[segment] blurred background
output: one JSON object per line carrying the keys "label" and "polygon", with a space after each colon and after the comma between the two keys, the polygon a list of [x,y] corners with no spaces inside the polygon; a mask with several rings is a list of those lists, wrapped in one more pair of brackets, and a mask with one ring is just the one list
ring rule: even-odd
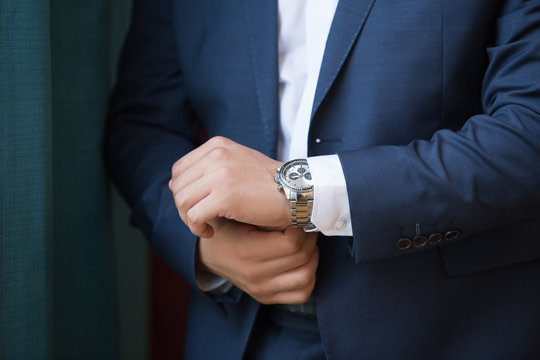
{"label": "blurred background", "polygon": [[131,0],[0,0],[0,359],[180,359],[189,290],[180,277],[155,258],[138,231],[129,226],[129,210],[107,180],[103,164],[101,149],[108,95],[114,83],[116,63],[130,19]]}

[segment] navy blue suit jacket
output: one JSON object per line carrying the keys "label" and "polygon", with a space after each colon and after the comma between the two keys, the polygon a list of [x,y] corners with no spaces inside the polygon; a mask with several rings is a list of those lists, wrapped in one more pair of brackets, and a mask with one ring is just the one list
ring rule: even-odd
{"label": "navy blue suit jacket", "polygon": [[[415,0],[407,1],[371,0],[340,0],[328,39],[315,97],[308,143],[310,156],[338,153],[346,177],[354,237],[319,237],[320,260],[315,291],[319,326],[327,356],[331,359],[480,359],[540,359],[540,2],[519,0]],[[279,116],[276,0],[135,0],[132,24],[119,67],[118,83],[111,100],[107,138],[107,162],[114,181],[133,208],[133,223],[140,227],[157,253],[194,286],[194,258],[196,239],[180,220],[167,184],[173,162],[200,144],[201,128],[210,136],[221,135],[275,158],[277,150]],[[226,295],[215,298],[194,289],[190,307],[186,359],[241,359],[259,304],[236,288]]]}

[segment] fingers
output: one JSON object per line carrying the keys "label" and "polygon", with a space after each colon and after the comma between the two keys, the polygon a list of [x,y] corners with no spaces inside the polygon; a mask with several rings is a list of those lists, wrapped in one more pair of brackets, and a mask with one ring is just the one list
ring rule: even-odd
{"label": "fingers", "polygon": [[[206,222],[199,222],[194,229],[192,225],[193,221],[191,221],[188,212],[196,204],[210,195],[209,183],[213,180],[201,176],[197,181],[189,184],[183,188],[179,187],[177,179],[173,180],[170,186],[178,212],[182,220],[192,231],[197,236],[203,236],[202,231],[205,227]],[[207,219],[212,220],[215,216]]]}
{"label": "fingers", "polygon": [[[175,165],[173,169],[173,177],[169,183],[169,187],[173,194],[176,206],[182,220],[190,229],[192,233],[200,237],[208,237],[208,222],[218,216],[220,216],[220,205],[224,203],[221,189],[224,187],[213,186],[218,182],[223,182],[231,179],[227,175],[227,169],[216,160],[215,162],[211,161],[204,163],[198,162],[187,168],[183,169],[183,165]],[[195,160],[199,156],[204,156],[204,149],[197,154],[191,154]],[[211,194],[213,189],[214,195],[207,199]],[[215,157],[223,155],[211,155]],[[216,153],[215,149],[210,151]],[[187,163],[191,162],[188,158]]]}
{"label": "fingers", "polygon": [[172,181],[169,182],[169,186],[174,195],[176,205],[182,220],[194,234],[200,237],[208,236],[208,223],[216,217],[225,217],[229,219],[260,226],[269,226],[279,228],[285,228],[291,224],[290,206],[284,195],[279,192],[273,179],[277,162],[254,150],[241,145],[222,137],[215,137],[177,161],[172,168]]}
{"label": "fingers", "polygon": [[210,222],[216,232],[213,238],[201,237],[199,241],[199,261],[210,271],[227,279],[262,303],[301,303],[307,301],[315,285],[315,275],[318,264],[318,249],[316,245],[317,233],[306,233],[301,229],[295,229],[291,228],[284,231],[257,231],[254,226],[218,218]]}
{"label": "fingers", "polygon": [[[224,218],[236,221],[237,217],[234,206],[229,205],[235,204],[238,199],[236,193],[233,189],[233,184],[228,185],[229,178],[221,176],[222,172],[219,171],[212,175],[203,177],[182,189],[177,191],[174,195],[176,205],[180,215],[185,224],[189,227],[192,233],[200,237],[207,237],[205,231],[212,220],[218,218]],[[223,178],[222,183],[223,187],[211,187],[217,181],[216,178]]]}
{"label": "fingers", "polygon": [[256,230],[253,226],[245,236],[246,240],[239,244],[237,251],[238,256],[243,259],[261,262],[265,262],[273,266],[281,266],[281,272],[300,265],[308,261],[296,259],[297,264],[290,264],[297,257],[301,257],[311,254],[316,245],[317,233],[305,233],[303,229],[290,227],[284,231],[273,231],[269,232]]}
{"label": "fingers", "polygon": [[289,289],[273,289],[273,287],[280,285],[273,280],[282,276],[286,277],[290,271],[301,268],[310,262],[314,256],[317,248],[315,242],[306,241],[302,249],[292,254],[283,257],[279,257],[264,261],[252,261],[249,259],[242,259],[240,256],[241,261],[245,261],[253,265],[243,269],[241,282],[247,285],[252,284],[258,287],[265,286],[269,292],[274,292],[286,290],[291,290],[297,287],[296,285]]}
{"label": "fingers", "polygon": [[316,281],[316,270],[318,265],[319,255],[318,249],[316,246],[312,255],[307,263],[301,266],[283,273],[275,277],[266,283],[258,283],[250,284],[246,290],[254,299],[264,304],[290,304],[303,303],[307,302],[314,288]]}
{"label": "fingers", "polygon": [[290,228],[280,236],[273,234],[273,241],[268,241],[270,236],[262,236],[256,240],[267,240],[265,241],[246,242],[252,246],[242,249],[251,255],[265,255],[265,260],[250,268],[248,272],[243,274],[243,279],[240,279],[240,287],[258,301],[265,304],[282,303],[303,303],[307,301],[315,285],[319,254],[316,244],[317,233],[306,233],[301,229]]}
{"label": "fingers", "polygon": [[215,207],[215,196],[208,194],[199,201],[192,207],[187,206],[188,210],[185,216],[187,221],[184,221],[194,235],[201,237],[212,237],[207,234],[209,226],[207,222],[218,217],[225,217],[220,210],[220,208]]}
{"label": "fingers", "polygon": [[171,191],[175,192],[180,190],[184,188],[190,184],[199,180],[204,176],[205,172],[205,168],[198,163],[196,165],[186,169],[180,174],[177,174],[172,177],[169,183],[169,187]]}
{"label": "fingers", "polygon": [[297,252],[287,256],[271,259],[273,260],[266,261],[263,265],[264,268],[273,273],[278,274],[285,273],[291,270],[302,266],[308,263],[312,258],[317,250],[316,241],[305,241],[301,249]]}
{"label": "fingers", "polygon": [[[200,237],[208,236],[208,222],[217,216],[221,216],[221,207],[228,202],[223,200],[229,193],[223,190],[232,187],[223,182],[231,181],[231,174],[230,167],[223,165],[235,160],[231,155],[231,146],[238,145],[227,138],[215,137],[177,161],[172,168],[172,178],[169,182],[169,188],[173,192],[175,203],[182,221],[187,225],[194,234]],[[214,191],[211,198],[204,200]]]}

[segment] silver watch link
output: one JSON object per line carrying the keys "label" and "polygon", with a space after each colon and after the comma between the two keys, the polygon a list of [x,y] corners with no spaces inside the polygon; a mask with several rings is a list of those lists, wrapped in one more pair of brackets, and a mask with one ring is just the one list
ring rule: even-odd
{"label": "silver watch link", "polygon": [[313,185],[312,178],[308,163],[306,159],[295,159],[285,163],[278,170],[275,180],[279,190],[283,190],[286,197],[289,200],[293,227],[315,228],[311,222],[311,218],[313,206]]}

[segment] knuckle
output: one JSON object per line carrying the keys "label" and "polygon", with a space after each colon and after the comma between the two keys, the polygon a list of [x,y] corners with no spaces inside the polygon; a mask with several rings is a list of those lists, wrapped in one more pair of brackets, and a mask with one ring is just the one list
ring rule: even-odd
{"label": "knuckle", "polygon": [[215,159],[222,159],[226,157],[228,152],[229,151],[225,148],[220,146],[218,147],[216,147],[209,152],[209,155]]}
{"label": "knuckle", "polygon": [[171,174],[174,175],[180,171],[182,161],[181,160],[177,160],[173,165],[171,169]]}
{"label": "knuckle", "polygon": [[306,272],[302,272],[295,281],[295,285],[294,283],[296,289],[304,289],[308,288],[311,284],[313,280],[313,278],[310,274]]}
{"label": "knuckle", "polygon": [[185,198],[184,190],[180,189],[174,189],[173,191],[174,193],[175,199],[181,200]]}
{"label": "knuckle", "polygon": [[177,191],[178,192],[174,193],[174,200],[178,208],[182,207],[183,203],[183,194],[181,192]]}
{"label": "knuckle", "polygon": [[219,163],[223,161],[226,155],[226,151],[224,148],[220,147],[216,147],[209,151],[205,157],[212,163]]}
{"label": "knuckle", "polygon": [[233,174],[233,170],[228,166],[222,165],[224,166],[220,166],[216,171],[216,172],[220,179],[224,180],[222,181],[227,181],[231,176]]}
{"label": "knuckle", "polygon": [[311,295],[311,290],[307,291],[303,291],[298,294],[298,296],[297,301],[300,303],[304,303],[308,302],[309,299]]}
{"label": "knuckle", "polygon": [[217,212],[217,216],[221,218],[232,219],[228,216],[227,209],[222,207],[218,207],[216,210]]}
{"label": "knuckle", "polygon": [[187,211],[189,210],[184,202],[181,201],[177,203],[177,208],[180,214],[184,217],[191,223],[191,221],[189,217],[187,215]]}
{"label": "knuckle", "polygon": [[223,146],[227,144],[228,140],[228,139],[222,136],[215,136],[208,140],[208,141],[211,145],[216,146]]}
{"label": "knuckle", "polygon": [[[186,212],[186,216],[190,224],[195,225],[195,226],[198,225],[198,221],[199,221],[198,215],[195,211],[191,210],[190,210]],[[195,230],[197,229],[193,229],[191,230]]]}
{"label": "knuckle", "polygon": [[170,190],[174,193],[177,193],[179,190],[179,182],[176,178],[172,178],[169,186]]}
{"label": "knuckle", "polygon": [[294,301],[297,303],[304,303],[308,302],[312,294],[313,288],[313,286],[311,286],[307,288],[302,290],[295,293],[295,296]]}

